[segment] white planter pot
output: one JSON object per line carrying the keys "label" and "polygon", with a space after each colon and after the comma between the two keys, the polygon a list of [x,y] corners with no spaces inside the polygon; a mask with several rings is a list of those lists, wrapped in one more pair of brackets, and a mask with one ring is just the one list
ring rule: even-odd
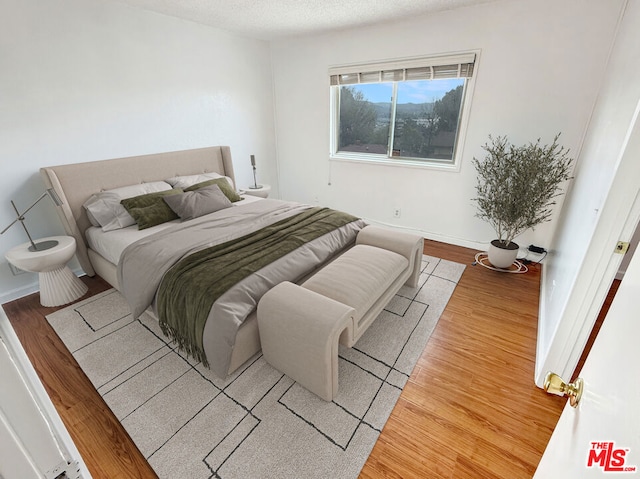
{"label": "white planter pot", "polygon": [[498,240],[492,240],[488,253],[488,260],[494,267],[504,269],[508,268],[515,262],[519,249],[519,245],[511,241],[505,249],[504,245]]}

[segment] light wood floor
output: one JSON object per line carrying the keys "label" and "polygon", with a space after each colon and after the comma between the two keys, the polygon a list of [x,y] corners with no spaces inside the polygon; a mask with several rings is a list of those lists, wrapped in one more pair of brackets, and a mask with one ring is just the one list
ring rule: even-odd
{"label": "light wood floor", "polygon": [[[427,240],[424,253],[468,265],[392,414],[361,473],[361,478],[531,478],[565,403],[563,398],[547,395],[533,384],[540,271],[535,266],[526,274],[496,273],[480,266],[470,266],[476,251]],[[41,307],[36,294],[3,305],[25,349],[94,478],[122,479],[156,477],[152,470],[46,321],[45,316],[58,308]],[[110,287],[101,278],[84,278],[93,295]]]}

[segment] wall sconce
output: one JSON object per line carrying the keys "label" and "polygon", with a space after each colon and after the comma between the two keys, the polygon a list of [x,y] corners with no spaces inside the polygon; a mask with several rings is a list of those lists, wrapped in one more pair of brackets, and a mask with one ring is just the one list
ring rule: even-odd
{"label": "wall sconce", "polygon": [[34,242],[24,223],[24,215],[28,212],[39,202],[45,197],[49,196],[56,206],[61,206],[62,202],[56,192],[51,188],[49,188],[31,205],[21,213],[18,210],[13,200],[11,200],[11,204],[17,216],[15,220],[1,231],[0,235],[5,233],[11,227],[18,222],[21,224],[30,241],[31,245],[28,250],[33,252],[46,250],[55,247],[58,243],[58,241],[43,241],[39,243]]}
{"label": "wall sconce", "polygon": [[250,189],[259,189],[263,188],[263,186],[257,184],[256,175],[256,170],[255,155],[250,155],[251,163],[253,170],[254,181],[254,185],[253,186],[249,186]]}

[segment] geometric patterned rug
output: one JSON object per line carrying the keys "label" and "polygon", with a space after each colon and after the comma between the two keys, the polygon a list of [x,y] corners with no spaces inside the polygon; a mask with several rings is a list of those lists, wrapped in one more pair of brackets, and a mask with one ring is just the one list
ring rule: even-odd
{"label": "geometric patterned rug", "polygon": [[175,345],[163,335],[156,321],[146,313],[138,320],[133,320],[126,303],[117,290],[109,290],[47,316],[50,323],[160,478],[357,478],[466,266],[424,255],[419,288],[403,287],[352,349],[339,347],[339,393],[333,402],[325,402],[273,368],[258,354],[232,375],[223,379],[177,350]]}

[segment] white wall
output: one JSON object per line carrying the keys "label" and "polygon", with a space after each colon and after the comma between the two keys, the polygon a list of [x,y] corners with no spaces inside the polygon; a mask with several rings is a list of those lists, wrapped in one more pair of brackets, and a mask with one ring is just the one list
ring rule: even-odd
{"label": "white wall", "polygon": [[[559,2],[548,0],[534,2],[511,0],[465,8],[383,25],[311,37],[286,39],[272,42],[280,190],[282,198],[325,204],[360,215],[370,220],[416,230],[428,238],[484,249],[495,236],[490,227],[475,217],[475,171],[470,160],[483,155],[482,146],[490,135],[508,135],[516,145],[536,140],[551,141],[555,133],[562,132],[561,143],[575,152],[579,149],[597,94],[622,1],[578,0]],[[466,135],[460,172],[446,172],[430,169],[387,166],[329,160],[329,92],[327,72],[328,66],[477,49],[481,50],[468,130]],[[549,247],[555,223],[551,221],[517,239],[522,246],[533,243]],[[394,220],[392,213],[395,207],[401,207],[402,217]]]}
{"label": "white wall", "polygon": [[[272,184],[277,189],[272,91],[269,45],[265,42],[237,37],[215,29],[115,3],[96,0],[0,0],[0,116],[0,229],[13,220],[12,199],[23,209],[41,194],[43,187],[38,170],[43,166],[218,145],[230,145],[239,186],[253,183],[249,155],[256,154],[260,181]],[[3,256],[0,265],[0,303],[37,289],[37,276],[29,273],[13,277]],[[64,233],[51,204],[42,201],[26,218],[34,238]],[[0,252],[28,240],[17,224],[0,238]]]}
{"label": "white wall", "polygon": [[573,186],[566,200],[543,279],[538,337],[538,355],[541,359],[536,365],[536,375],[539,380],[549,369],[566,376],[571,375],[601,306],[615,271],[608,273],[612,261],[621,261],[622,257],[613,253],[617,240],[631,240],[620,236],[640,185],[639,139],[631,136],[634,127],[639,130],[637,115],[640,108],[640,66],[638,61],[640,2],[631,0],[628,4],[612,51],[605,81],[600,91],[598,100],[583,146]]}

